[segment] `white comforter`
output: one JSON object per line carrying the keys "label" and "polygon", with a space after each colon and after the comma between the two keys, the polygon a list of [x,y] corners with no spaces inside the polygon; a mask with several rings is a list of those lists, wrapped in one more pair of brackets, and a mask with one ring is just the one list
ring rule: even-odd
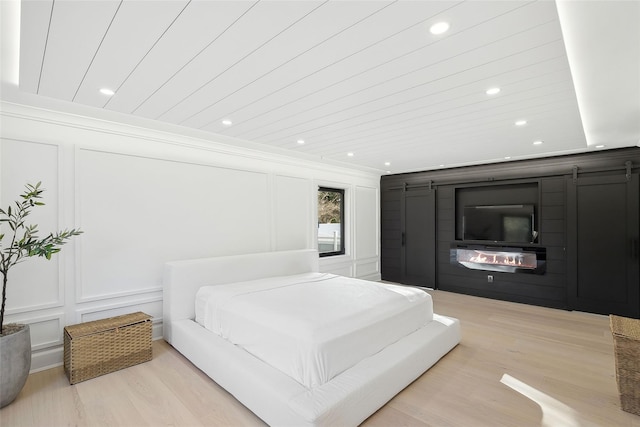
{"label": "white comforter", "polygon": [[204,287],[199,290],[196,297],[196,321],[206,328],[239,346],[288,375],[310,389],[323,384],[364,358],[373,354],[431,321],[433,317],[431,296],[416,288],[384,284],[322,273],[306,273],[299,275],[264,279],[246,282]]}

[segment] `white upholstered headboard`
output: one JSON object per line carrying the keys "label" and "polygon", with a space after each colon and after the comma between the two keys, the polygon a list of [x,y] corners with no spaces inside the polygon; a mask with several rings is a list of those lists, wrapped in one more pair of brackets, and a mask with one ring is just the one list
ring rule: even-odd
{"label": "white upholstered headboard", "polygon": [[316,250],[306,249],[302,250],[271,252],[187,260],[170,262],[165,264],[163,278],[163,333],[165,340],[171,343],[171,322],[195,318],[195,296],[199,287],[251,280],[267,277],[284,276],[319,271],[319,256]]}

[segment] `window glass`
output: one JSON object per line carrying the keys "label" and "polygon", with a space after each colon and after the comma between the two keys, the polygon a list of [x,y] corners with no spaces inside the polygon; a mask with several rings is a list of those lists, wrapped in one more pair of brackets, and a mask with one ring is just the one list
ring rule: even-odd
{"label": "window glass", "polygon": [[344,190],[338,189],[325,188],[321,187],[318,191],[318,249],[320,256],[341,255],[345,253],[344,236]]}

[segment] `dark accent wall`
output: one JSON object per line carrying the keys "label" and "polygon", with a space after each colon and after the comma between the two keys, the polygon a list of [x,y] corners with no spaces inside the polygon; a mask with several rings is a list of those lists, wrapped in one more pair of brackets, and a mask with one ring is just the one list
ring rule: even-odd
{"label": "dark accent wall", "polygon": [[[564,178],[543,178],[535,181],[517,182],[507,182],[495,181],[490,185],[472,187],[461,185],[446,185],[438,188],[438,282],[438,288],[444,290],[492,298],[559,308],[566,308],[566,271],[564,219]],[[468,204],[476,204],[476,200],[486,200],[487,204],[534,203],[539,234],[538,243],[528,244],[504,244],[511,247],[534,247],[541,246],[547,248],[547,266],[545,275],[519,274],[515,273],[471,270],[450,263],[449,249],[452,243],[462,242],[461,221],[461,206]],[[477,193],[472,193],[473,188],[481,190]]]}
{"label": "dark accent wall", "polygon": [[[568,208],[573,205],[574,192],[566,190],[583,178],[618,176],[624,179],[628,175],[637,174],[640,166],[640,149],[635,147],[594,153],[450,169],[384,176],[381,180],[382,279],[404,283],[402,277],[406,248],[403,243],[407,238],[402,219],[407,213],[404,197],[411,188],[427,188],[435,194],[435,214],[434,253],[426,255],[425,265],[432,265],[425,274],[424,283],[436,282],[431,286],[444,290],[486,297],[558,308],[573,309],[574,291],[568,284],[576,281],[580,267],[568,254],[568,250],[577,251],[581,243],[569,240]],[[533,204],[535,208],[535,225],[539,234],[538,239],[528,246],[546,248],[546,270],[544,274],[525,274],[472,270],[450,263],[450,247],[463,242],[461,223],[461,206],[476,204]],[[640,312],[640,300],[636,301],[638,283],[627,283],[631,299],[630,306],[638,308],[625,314]],[[627,265],[632,269],[638,269],[637,254],[630,253]],[[640,222],[640,215],[632,214],[631,221]],[[632,247],[638,236],[629,236]],[[603,300],[606,300],[606,287],[603,283]],[[629,197],[637,199],[640,195],[632,193]],[[600,312],[596,307],[588,311]]]}

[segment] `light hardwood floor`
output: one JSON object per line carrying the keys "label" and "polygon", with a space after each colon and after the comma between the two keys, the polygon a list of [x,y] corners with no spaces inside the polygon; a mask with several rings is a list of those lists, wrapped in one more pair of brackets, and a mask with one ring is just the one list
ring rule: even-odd
{"label": "light hardwood floor", "polygon": [[[366,427],[383,426],[622,426],[640,427],[640,417],[621,411],[616,388],[612,339],[607,316],[564,311],[492,300],[432,290],[435,312],[461,319],[463,341],[437,364],[363,423]],[[61,367],[32,374],[15,402],[0,411],[0,426],[16,426],[259,426],[265,424],[163,341],[155,341],[153,361],[74,385],[69,385]]]}

